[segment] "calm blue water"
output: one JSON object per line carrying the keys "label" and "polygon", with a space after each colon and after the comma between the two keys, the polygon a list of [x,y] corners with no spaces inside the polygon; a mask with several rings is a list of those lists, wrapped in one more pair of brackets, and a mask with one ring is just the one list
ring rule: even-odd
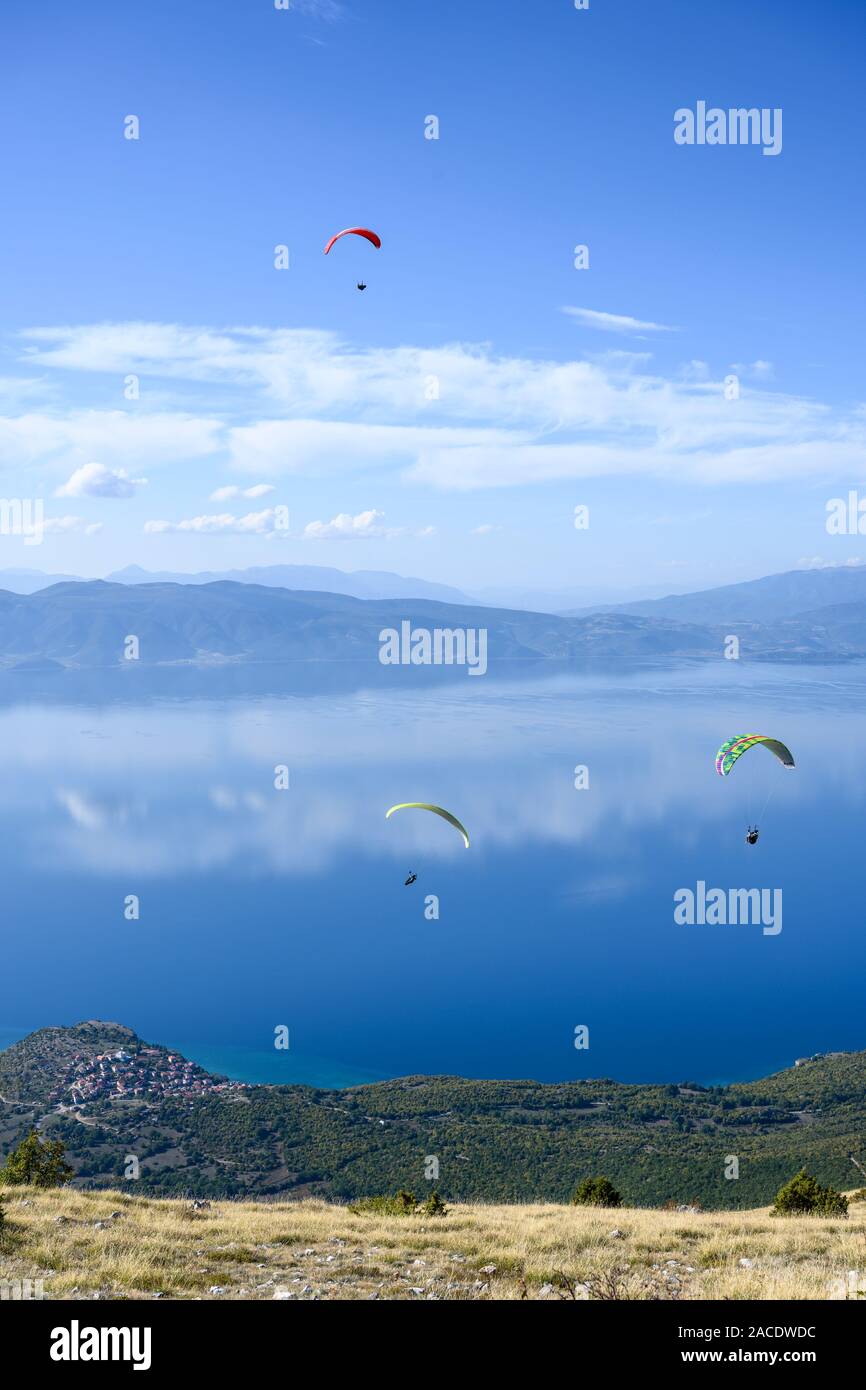
{"label": "calm blue water", "polygon": [[[866,1048],[863,812],[866,799],[866,670],[753,668],[721,663],[712,669],[501,684],[479,678],[437,689],[224,703],[188,702],[97,708],[30,705],[0,711],[5,765],[0,790],[3,883],[0,1045],[38,1026],[96,1018],[117,1020],[237,1078],[340,1085],[415,1072],[507,1077],[714,1081],[763,1075],[817,1050]],[[783,888],[783,931],[769,938],[758,927],[682,927],[673,922],[673,893],[702,879],[710,886]],[[751,755],[753,776],[720,781],[712,757],[724,736],[753,731],[774,733],[792,745],[799,768],[786,773],[760,750]],[[387,806],[415,798],[447,805],[468,824],[472,849],[439,818],[412,812],[384,821]],[[745,825],[775,786],[757,848],[743,845]],[[273,768],[283,762],[292,770],[290,791],[273,789]],[[124,898],[140,895],[141,920],[124,920]],[[291,1050],[273,1051],[274,1027],[290,1029]],[[424,920],[425,895],[439,896],[440,920]],[[589,767],[590,789],[574,790],[575,765]],[[590,1026],[589,1051],[572,1046],[579,1024]]]}

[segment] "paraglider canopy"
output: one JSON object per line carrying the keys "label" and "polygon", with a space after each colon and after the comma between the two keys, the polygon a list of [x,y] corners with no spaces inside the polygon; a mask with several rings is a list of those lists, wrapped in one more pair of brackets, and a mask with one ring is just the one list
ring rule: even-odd
{"label": "paraglider canopy", "polygon": [[427,803],[413,802],[415,803],[401,803],[390,808],[386,813],[386,819],[396,812],[406,809],[422,809],[433,813],[444,819],[457,829],[462,836],[466,849],[470,847],[469,834],[460,821],[445,809],[435,805]]}
{"label": "paraglider canopy", "polygon": [[373,244],[377,249],[381,249],[381,241],[378,235],[374,231],[360,227],[350,227],[336,234],[329,240],[324,249],[324,254],[329,254],[330,250],[338,240],[347,235],[357,235],[365,238]]}
{"label": "paraglider canopy", "polygon": [[761,745],[767,748],[785,767],[794,768],[795,764],[793,756],[787,746],[772,737],[754,734],[735,736],[724,743],[718,751],[715,762],[716,770],[720,776],[727,776],[741,756],[755,746]]}

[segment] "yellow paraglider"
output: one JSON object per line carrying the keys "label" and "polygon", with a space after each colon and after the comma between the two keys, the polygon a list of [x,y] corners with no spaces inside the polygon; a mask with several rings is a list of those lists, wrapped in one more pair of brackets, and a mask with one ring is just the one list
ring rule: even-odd
{"label": "yellow paraglider", "polygon": [[406,809],[422,809],[433,813],[444,819],[460,832],[463,838],[465,846],[468,850],[470,844],[468,832],[459,820],[444,808],[428,803],[413,802],[399,804],[392,807],[386,812],[386,819],[396,812]]}

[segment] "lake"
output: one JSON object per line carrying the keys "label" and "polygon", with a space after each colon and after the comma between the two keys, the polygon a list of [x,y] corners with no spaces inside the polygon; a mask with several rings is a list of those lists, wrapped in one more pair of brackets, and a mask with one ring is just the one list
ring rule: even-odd
{"label": "lake", "polygon": [[[711,1083],[764,1075],[816,1051],[865,1048],[862,814],[866,789],[866,670],[860,667],[772,667],[720,662],[711,666],[404,686],[288,697],[8,704],[0,710],[4,755],[0,800],[4,893],[0,1044],[37,1027],[98,1017],[126,1023],[147,1039],[176,1046],[206,1066],[242,1079],[338,1086],[417,1072],[556,1080],[586,1077]],[[702,882],[711,887],[781,889],[783,929],[773,935],[753,925],[681,925],[674,920],[674,893]],[[773,733],[791,746],[799,766],[791,773],[757,748],[723,782],[713,768],[721,740],[741,732]],[[387,807],[412,799],[445,805],[468,826],[472,847],[437,816],[411,810],[384,820]],[[753,849],[743,843],[747,820],[759,816],[762,838]],[[290,1050],[274,1050],[274,1029],[289,1028]],[[275,767],[288,767],[289,789],[275,788]],[[139,920],[126,920],[125,903],[139,899]],[[579,1026],[588,1028],[589,1048],[574,1047]],[[574,787],[577,767],[587,768],[588,787]]]}

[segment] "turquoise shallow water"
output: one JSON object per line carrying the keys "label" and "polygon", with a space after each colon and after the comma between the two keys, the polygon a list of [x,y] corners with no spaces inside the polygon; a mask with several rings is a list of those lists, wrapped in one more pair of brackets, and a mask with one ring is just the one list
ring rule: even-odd
{"label": "turquoise shallow water", "polygon": [[[169,1039],[148,1039],[171,1047],[212,1073],[253,1084],[302,1084],[324,1089],[338,1089],[386,1079],[386,1073],[378,1073],[329,1059],[302,1057],[290,1051],[271,1052],[257,1051],[239,1046],[212,1046],[195,1039],[186,1042],[173,1037]],[[0,1027],[0,1050],[4,1049],[36,1029],[32,1027]]]}
{"label": "turquoise shallow water", "polygon": [[253,1051],[242,1047],[210,1047],[195,1040],[185,1043],[172,1038],[171,1045],[212,1073],[221,1074],[235,1080],[262,1084],[302,1084],[324,1089],[337,1089],[386,1079],[386,1073],[368,1072],[351,1065],[326,1059],[297,1056],[291,1050],[278,1052]]}

